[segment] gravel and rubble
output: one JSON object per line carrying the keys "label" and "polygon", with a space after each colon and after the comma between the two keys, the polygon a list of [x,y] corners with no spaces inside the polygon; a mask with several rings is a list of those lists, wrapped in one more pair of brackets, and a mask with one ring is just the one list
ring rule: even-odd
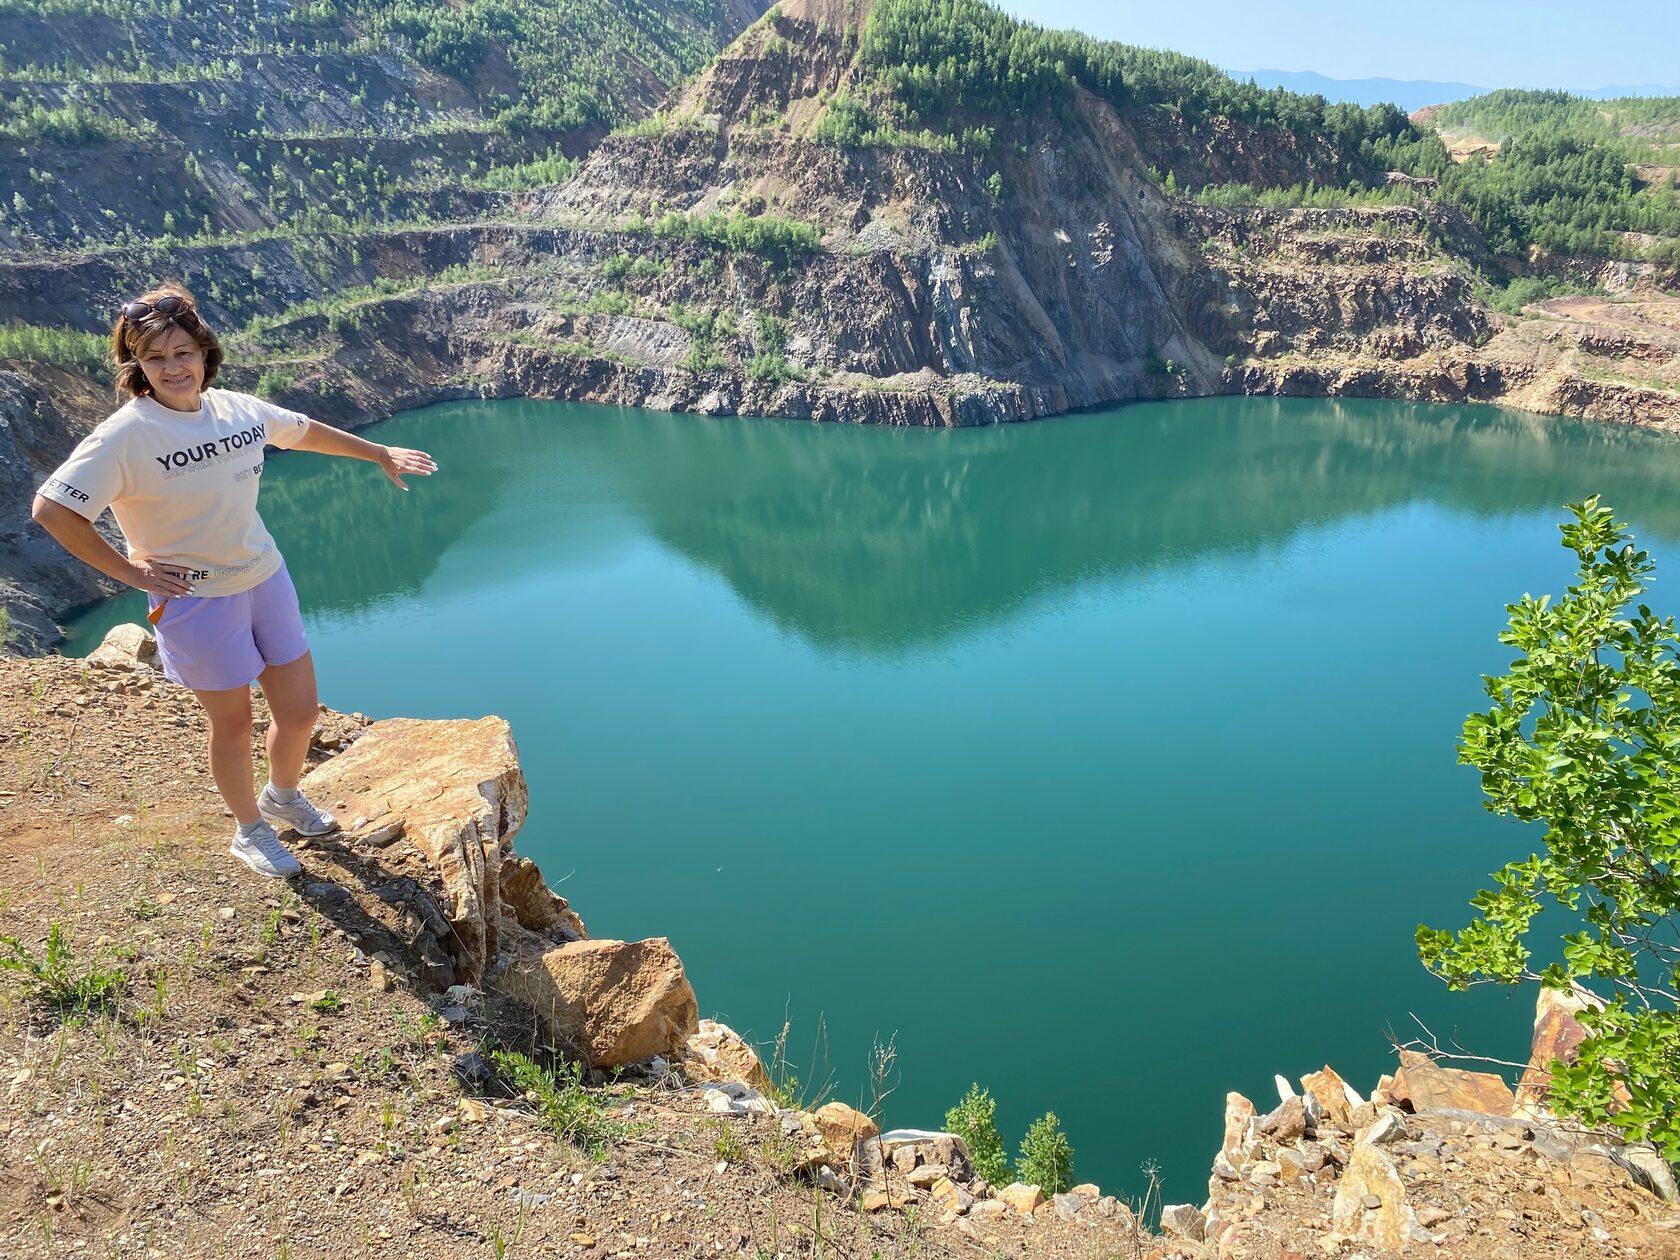
{"label": "gravel and rubble", "polygon": [[[0,1256],[614,1256],[1101,1257],[1105,1260],[1277,1260],[1434,1255],[1483,1260],[1680,1256],[1680,1210],[1671,1172],[1653,1153],[1549,1121],[1531,1091],[1513,1110],[1508,1085],[1410,1055],[1365,1095],[1327,1068],[1279,1083],[1275,1107],[1230,1094],[1204,1204],[1135,1205],[1085,1184],[1054,1195],[1030,1185],[991,1186],[975,1172],[961,1137],[932,1130],[879,1128],[878,1118],[835,1101],[811,1110],[784,1105],[754,1051],[722,1025],[702,1020],[677,1053],[585,1075],[579,1097],[601,1136],[559,1141],[542,1095],[513,1084],[497,1050],[548,1060],[550,1032],[530,1006],[495,987],[460,982],[461,956],[428,959],[415,942],[437,938],[437,880],[423,871],[392,875],[390,848],[326,840],[301,851],[305,874],[285,884],[255,878],[224,854],[231,823],[201,765],[205,726],[190,696],[139,662],[147,645],[133,636],[102,668],[62,658],[0,661],[0,932],[38,960],[56,929],[69,950],[68,972],[115,971],[109,1000],[69,1014],[30,996],[16,975],[0,981]],[[366,738],[366,718],[323,712],[312,759],[323,763]],[[504,855],[520,889],[536,878]]]}

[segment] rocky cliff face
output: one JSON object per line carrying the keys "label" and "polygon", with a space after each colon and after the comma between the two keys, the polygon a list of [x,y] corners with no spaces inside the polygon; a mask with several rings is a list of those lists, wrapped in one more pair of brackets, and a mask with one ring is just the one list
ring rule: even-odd
{"label": "rocky cliff face", "polygon": [[[0,258],[0,304],[29,324],[92,323],[83,296],[121,294],[166,268],[197,282],[223,326],[236,326],[229,382],[351,426],[438,398],[526,396],[882,424],[963,425],[1015,420],[1130,399],[1245,393],[1370,396],[1492,402],[1629,423],[1680,427],[1680,304],[1659,294],[1507,320],[1479,303],[1465,259],[1477,256],[1474,227],[1424,198],[1417,207],[1322,210],[1213,209],[1170,194],[1151,175],[1179,163],[1188,179],[1310,178],[1330,160],[1309,139],[1232,123],[1190,143],[1159,110],[1124,110],[1084,93],[1069,108],[1001,122],[984,145],[929,135],[847,147],[821,141],[816,128],[839,95],[862,82],[856,39],[868,5],[794,0],[759,21],[645,125],[601,139],[565,182],[521,192],[429,184],[434,223],[174,244],[167,253],[120,245],[72,254]],[[67,375],[24,365],[0,404],[9,432],[37,435],[1,457],[19,486],[47,470],[105,405]],[[0,526],[20,547],[1,575],[36,592],[32,611],[16,593],[6,597],[35,649],[50,638],[47,619],[92,593],[10,507]]]}

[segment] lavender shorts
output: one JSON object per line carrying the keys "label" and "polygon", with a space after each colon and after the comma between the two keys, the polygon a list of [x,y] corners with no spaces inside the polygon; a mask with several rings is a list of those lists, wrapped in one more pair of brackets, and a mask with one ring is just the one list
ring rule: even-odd
{"label": "lavender shorts", "polygon": [[[309,651],[295,589],[284,563],[273,575],[248,591],[224,597],[172,597],[156,626],[160,662],[167,678],[191,689],[201,691],[228,690],[252,684],[267,666],[288,664]],[[151,595],[148,602],[153,609],[163,600]]]}

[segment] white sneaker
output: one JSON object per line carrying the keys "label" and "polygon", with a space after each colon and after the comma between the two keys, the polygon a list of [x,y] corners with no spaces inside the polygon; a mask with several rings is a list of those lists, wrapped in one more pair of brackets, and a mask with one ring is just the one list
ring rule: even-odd
{"label": "white sneaker", "polygon": [[310,837],[322,835],[336,829],[338,824],[331,814],[314,806],[299,792],[291,802],[283,802],[274,795],[272,784],[266,784],[259,795],[257,802],[260,815],[277,829],[291,829],[303,836]]}
{"label": "white sneaker", "polygon": [[302,868],[297,859],[281,841],[273,828],[263,819],[248,834],[237,829],[229,850],[230,854],[242,861],[257,874],[272,878],[288,878],[299,873]]}

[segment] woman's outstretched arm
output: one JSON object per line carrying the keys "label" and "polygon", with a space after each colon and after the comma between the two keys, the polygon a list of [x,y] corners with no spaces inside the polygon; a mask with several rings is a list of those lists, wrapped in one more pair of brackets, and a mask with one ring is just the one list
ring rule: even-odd
{"label": "woman's outstretched arm", "polygon": [[312,418],[305,434],[292,449],[311,451],[331,455],[362,459],[377,463],[392,482],[402,489],[408,488],[402,479],[404,475],[429,475],[437,469],[430,455],[423,451],[386,446],[371,442]]}

